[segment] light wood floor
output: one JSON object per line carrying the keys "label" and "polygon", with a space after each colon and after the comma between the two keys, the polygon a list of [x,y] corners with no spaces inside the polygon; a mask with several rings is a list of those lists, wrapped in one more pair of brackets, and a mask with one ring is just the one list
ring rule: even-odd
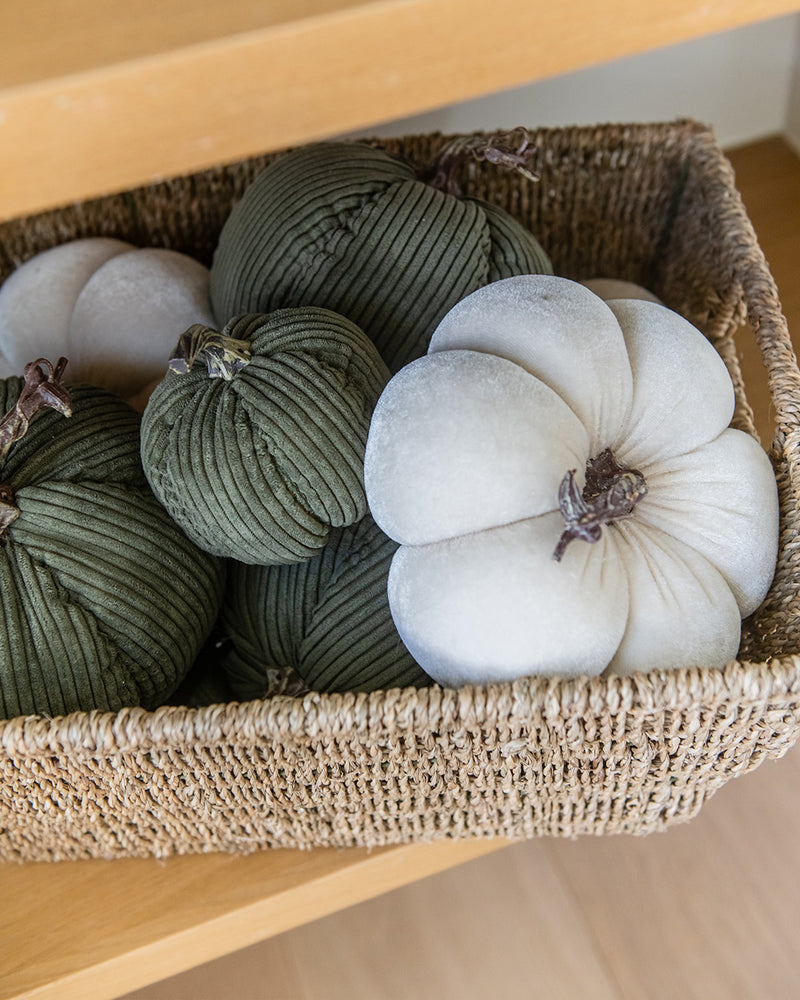
{"label": "light wood floor", "polygon": [[[130,1000],[529,1000],[800,1000],[800,746],[723,787],[693,822],[647,838],[594,838],[571,842],[548,840],[520,843],[129,995]],[[800,161],[779,138],[731,152],[739,185],[780,290],[790,329],[800,333]],[[763,438],[769,435],[768,398],[752,387]]]}

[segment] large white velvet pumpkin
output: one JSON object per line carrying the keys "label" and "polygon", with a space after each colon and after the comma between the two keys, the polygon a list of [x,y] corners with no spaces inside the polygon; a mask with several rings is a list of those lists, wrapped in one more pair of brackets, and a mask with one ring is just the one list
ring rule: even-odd
{"label": "large white velvet pumpkin", "polygon": [[754,438],[730,427],[735,397],[727,369],[710,342],[682,317],[659,303],[645,300],[603,300],[579,283],[551,276],[521,276],[501,280],[469,295],[448,313],[434,333],[428,354],[402,369],[387,385],[373,415],[365,458],[366,491],[371,511],[380,528],[400,544],[387,583],[396,628],[414,658],[439,683],[491,682],[536,673],[572,675],[696,665],[721,666],[737,653],[742,619],[761,603],[771,582],[777,557],[778,507],[776,484],[768,458]]}

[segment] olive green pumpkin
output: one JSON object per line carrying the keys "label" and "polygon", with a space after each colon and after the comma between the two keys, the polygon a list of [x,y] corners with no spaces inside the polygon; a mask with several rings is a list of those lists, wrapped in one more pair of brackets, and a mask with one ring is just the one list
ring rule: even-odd
{"label": "olive green pumpkin", "polygon": [[196,328],[187,332],[190,358],[172,363],[181,373],[171,369],[151,396],[142,419],[142,456],[144,469],[156,496],[192,540],[207,551],[251,564],[290,563],[310,558],[324,546],[331,528],[351,524],[363,517],[367,509],[363,480],[363,460],[371,413],[390,375],[372,343],[353,322],[328,310],[311,307],[285,309],[234,318],[220,333]]}
{"label": "olive green pumpkin", "polygon": [[228,643],[221,662],[235,696],[242,699],[262,698],[275,684],[272,674],[283,669],[300,676],[309,689],[317,691],[368,691],[383,688],[429,685],[430,681],[402,644],[391,617],[387,596],[387,576],[391,560],[398,546],[367,516],[357,524],[331,532],[330,541],[318,555],[305,563],[272,567],[231,564],[219,626]]}
{"label": "olive green pumpkin", "polygon": [[234,700],[234,696],[227,681],[227,677],[219,661],[219,642],[214,631],[199,654],[191,668],[179,686],[166,701],[165,704],[195,708],[208,706],[214,704],[223,704]]}
{"label": "olive green pumpkin", "polygon": [[475,289],[500,278],[523,273],[553,273],[550,260],[533,235],[501,208],[480,200],[447,193],[420,179],[410,162],[364,143],[328,142],[303,146],[273,161],[249,186],[223,226],[211,269],[211,304],[219,324],[240,312],[266,311],[285,306],[318,305],[348,316],[371,337],[392,372],[425,353],[432,330],[455,303]]}
{"label": "olive green pumpkin", "polygon": [[[13,442],[0,460],[0,492],[7,521],[0,538],[0,717],[32,714],[58,715],[80,710],[114,710],[131,705],[157,706],[178,686],[214,624],[222,596],[224,569],[222,562],[198,550],[175,525],[149,490],[139,459],[139,417],[129,406],[107,391],[86,386],[69,387],[71,416],[49,408],[34,414],[22,438]],[[13,413],[26,385],[19,377],[0,380],[0,413]]]}

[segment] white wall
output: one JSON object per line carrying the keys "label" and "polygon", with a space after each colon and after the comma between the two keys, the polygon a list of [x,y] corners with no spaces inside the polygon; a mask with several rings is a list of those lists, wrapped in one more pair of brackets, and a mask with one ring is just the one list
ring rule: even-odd
{"label": "white wall", "polygon": [[785,127],[786,137],[800,154],[800,16],[798,16],[794,34],[795,44],[795,56],[791,78],[787,107]]}
{"label": "white wall", "polygon": [[713,126],[720,144],[729,147],[781,132],[790,132],[800,148],[800,14],[793,14],[689,42],[664,48],[416,116],[361,130],[358,135],[397,135],[431,131],[456,132],[518,126],[589,124],[611,121],[656,121],[689,116]]}

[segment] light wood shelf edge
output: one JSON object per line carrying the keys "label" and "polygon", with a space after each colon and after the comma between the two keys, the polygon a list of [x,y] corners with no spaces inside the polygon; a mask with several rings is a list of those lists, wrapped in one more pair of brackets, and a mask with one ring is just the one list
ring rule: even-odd
{"label": "light wood shelf edge", "polygon": [[[684,0],[654,5],[635,0],[574,0],[566,6],[517,0],[375,0],[343,6],[332,0],[310,0],[302,5],[303,16],[182,45],[154,41],[150,50],[140,44],[109,64],[98,65],[94,47],[103,43],[103,34],[94,35],[92,25],[105,23],[98,13],[100,0],[71,0],[72,17],[84,17],[86,58],[69,61],[69,72],[0,85],[0,219],[14,217],[271,150],[369,126],[604,61],[791,12],[800,8],[796,0],[728,0],[707,5]],[[7,47],[27,46],[33,65],[46,62],[24,22],[17,36],[3,37]],[[169,5],[169,37],[180,36],[181,11]],[[136,0],[122,0],[113,10],[130,13]],[[244,0],[232,0],[234,16]],[[240,23],[232,14],[228,29]]]}
{"label": "light wood shelf edge", "polygon": [[0,866],[0,896],[5,902],[0,924],[0,1000],[108,1000],[295,927],[503,847],[508,842],[496,839],[440,842],[374,849],[334,849],[265,851],[245,856],[214,855],[171,858],[165,861],[146,859]]}

